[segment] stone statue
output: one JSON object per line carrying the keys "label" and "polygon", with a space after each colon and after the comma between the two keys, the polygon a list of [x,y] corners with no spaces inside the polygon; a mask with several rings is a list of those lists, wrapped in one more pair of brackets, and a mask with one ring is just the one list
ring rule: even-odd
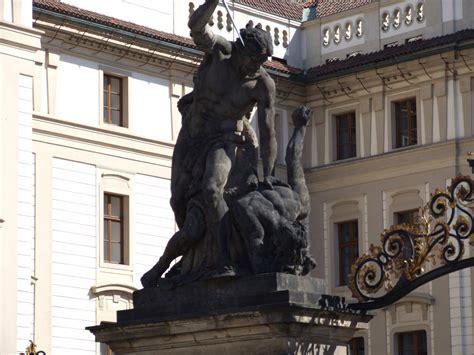
{"label": "stone statue", "polygon": [[[291,188],[272,176],[277,151],[274,124],[275,83],[261,66],[273,52],[272,39],[262,28],[249,26],[239,32],[243,42],[230,42],[212,32],[207,24],[218,4],[218,0],[207,0],[190,16],[189,25],[193,40],[206,54],[195,75],[193,92],[183,97],[178,104],[183,120],[173,155],[171,185],[171,204],[179,230],[170,240],[163,255],[155,266],[142,277],[142,286],[176,286],[206,277],[229,276],[246,273],[256,273],[276,269],[297,274],[307,273],[315,265],[307,254],[306,227],[303,222],[309,211],[308,197],[300,163],[302,138],[309,116],[309,110],[301,109],[297,113],[298,133],[291,143],[290,162],[298,161],[296,168],[289,168]],[[266,248],[283,253],[290,251],[293,257],[280,257],[273,269],[258,259],[257,255],[265,254]],[[260,143],[246,117],[256,104],[260,136]],[[263,166],[264,182],[259,182],[257,174],[258,152],[259,142]],[[173,260],[180,256],[183,258],[167,274],[165,279],[160,279]],[[254,228],[265,227],[261,234],[245,234],[252,224]],[[298,258],[289,247],[291,243],[298,244]],[[253,244],[266,245],[261,248],[252,248]],[[272,240],[273,247],[266,239]]]}

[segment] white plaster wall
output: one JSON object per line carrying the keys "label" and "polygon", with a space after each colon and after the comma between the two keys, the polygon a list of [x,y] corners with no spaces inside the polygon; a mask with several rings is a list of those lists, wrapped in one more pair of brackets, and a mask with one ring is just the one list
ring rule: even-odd
{"label": "white plaster wall", "polygon": [[171,33],[173,32],[173,10],[174,4],[178,0],[168,0],[164,1],[150,0],[103,0],[99,1],[95,0],[66,0],[62,2],[71,4],[81,8],[93,11],[123,20],[136,23],[140,23],[141,25]]}
{"label": "white plaster wall", "polygon": [[172,127],[171,104],[169,81],[159,78],[137,73],[133,73],[129,80],[130,116],[130,124],[134,133],[144,137],[160,140],[172,141]]}
{"label": "white plaster wall", "polygon": [[17,243],[18,263],[18,274],[17,287],[18,291],[17,306],[17,349],[21,350],[28,346],[30,339],[34,339],[33,333],[34,319],[34,289],[32,277],[34,275],[35,217],[34,207],[35,203],[35,156],[32,151],[32,104],[33,86],[32,77],[24,75],[19,75],[19,93],[18,130],[19,134],[18,171],[18,239]]}
{"label": "white plaster wall", "polygon": [[90,287],[96,284],[97,227],[96,190],[96,179],[95,166],[82,163],[54,158],[53,162],[52,201],[52,346],[52,354],[95,354],[96,347],[93,335],[83,328],[96,324],[96,300],[89,297]]}
{"label": "white plaster wall", "polygon": [[140,281],[141,276],[156,263],[162,254],[167,243],[176,230],[173,213],[169,204],[170,195],[170,181],[166,179],[143,175],[138,174],[135,180],[136,221],[135,228],[135,252],[134,283],[136,288],[141,288]]}
{"label": "white plaster wall", "polygon": [[12,2],[10,1],[1,1],[0,4],[1,8],[2,6],[0,13],[1,19],[8,22],[12,22],[13,20],[13,15],[12,10],[13,12],[12,6]]}
{"label": "white plaster wall", "polygon": [[443,0],[441,1],[442,5],[442,16],[443,22],[446,22],[454,20],[459,20],[463,18],[463,0]]}
{"label": "white plaster wall", "polygon": [[451,343],[452,355],[456,355],[469,354],[473,353],[474,345],[472,335],[473,326],[472,313],[471,280],[471,269],[469,268],[449,274],[449,298],[451,330]]}
{"label": "white plaster wall", "polygon": [[47,71],[45,67],[42,67],[41,74],[41,107],[40,111],[45,113],[49,113],[48,100],[49,87],[48,84]]}
{"label": "white plaster wall", "polygon": [[98,63],[65,54],[61,54],[60,61],[57,71],[56,111],[59,118],[78,122],[82,124],[93,125],[97,125],[100,119],[99,114],[100,101],[99,84],[100,77]]}

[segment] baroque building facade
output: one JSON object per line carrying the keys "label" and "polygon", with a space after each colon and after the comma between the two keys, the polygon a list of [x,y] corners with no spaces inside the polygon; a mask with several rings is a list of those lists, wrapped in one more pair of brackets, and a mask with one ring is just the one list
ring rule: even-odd
{"label": "baroque building facade", "polygon": [[[115,319],[115,310],[131,308],[131,293],[140,287],[139,278],[156,261],[176,228],[169,204],[169,184],[172,149],[182,122],[176,106],[178,99],[192,90],[194,73],[202,56],[188,36],[187,19],[202,1],[109,0],[105,1],[75,0],[0,0],[0,285],[0,354],[17,354],[25,350],[31,339],[48,354],[107,354],[107,348],[96,343],[85,327]],[[264,66],[277,83],[276,129],[279,146],[277,175],[284,176],[284,152],[292,127],[289,119],[294,108],[304,104],[313,109],[313,118],[306,137],[304,163],[311,196],[311,251],[319,263],[312,276],[326,279],[327,293],[351,298],[346,279],[353,260],[379,241],[380,233],[394,223],[412,221],[435,188],[444,188],[456,174],[469,174],[465,153],[474,150],[473,97],[474,40],[473,5],[469,0],[358,0],[342,2],[323,0],[306,2],[238,0],[228,2],[238,28],[251,21],[271,34],[276,53]],[[466,269],[429,283],[393,305],[378,311],[366,330],[359,332],[349,346],[353,354],[470,354],[474,351],[472,270]],[[214,32],[234,41],[235,37],[230,16],[220,4],[209,24]]]}

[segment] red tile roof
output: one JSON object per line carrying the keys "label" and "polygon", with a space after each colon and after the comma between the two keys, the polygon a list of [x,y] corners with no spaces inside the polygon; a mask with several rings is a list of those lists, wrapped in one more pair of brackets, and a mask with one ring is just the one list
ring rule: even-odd
{"label": "red tile roof", "polygon": [[[304,72],[300,69],[292,67],[278,61],[267,61],[264,66],[268,69],[290,75],[293,79],[301,81],[312,82],[358,70],[362,71],[375,65],[383,66],[397,59],[407,60],[407,56],[411,55],[415,56],[433,50],[437,47],[441,48],[454,45],[458,42],[465,41],[474,41],[474,28],[442,36],[418,41],[365,54],[361,54],[354,57],[314,67]],[[191,39],[156,30],[86,10],[54,0],[33,0],[35,18],[41,16],[41,10],[49,10],[53,15],[56,13],[118,29],[135,34],[190,48],[197,49]],[[358,0],[359,2],[372,0]]]}
{"label": "red tile roof", "polygon": [[289,19],[301,21],[302,17],[304,4],[300,2],[296,2],[288,0],[235,0],[242,4],[247,5],[253,8]]}
{"label": "red tile roof", "polygon": [[314,67],[308,70],[304,76],[304,81],[313,82],[337,75],[344,75],[351,71],[362,71],[374,66],[385,66],[397,61],[404,61],[412,59],[407,57],[419,58],[423,57],[423,52],[425,55],[432,55],[434,50],[438,48],[442,51],[446,51],[450,50],[461,42],[474,41],[474,29],[466,29],[454,33],[428,39],[413,42],[365,54],[361,54],[354,57]]}
{"label": "red tile roof", "polygon": [[[126,21],[107,16],[71,5],[54,0],[33,0],[33,7],[36,11],[33,18],[37,18],[41,16],[38,10],[47,10],[53,13],[57,13],[69,16],[77,19],[84,20],[136,34],[146,37],[190,48],[197,49],[191,38],[184,37],[157,30],[142,26]],[[299,69],[291,67],[279,62],[274,62],[268,61],[263,65],[267,68],[286,74],[293,74],[301,72]]]}
{"label": "red tile roof", "polygon": [[332,15],[341,12],[350,10],[369,4],[379,0],[353,0],[349,1],[331,0],[319,0],[316,6],[316,17],[324,17]]}
{"label": "red tile roof", "polygon": [[304,7],[310,7],[316,5],[316,17],[321,18],[329,16],[338,13],[346,11],[366,5],[370,3],[378,1],[379,0],[353,0],[349,1],[333,0],[317,0],[308,2],[313,5],[307,6],[308,4]]}
{"label": "red tile roof", "polygon": [[[111,17],[87,10],[55,0],[33,0],[33,5],[34,9],[48,10],[52,12],[70,16],[79,19],[96,23],[137,34],[187,47],[195,47],[192,39],[153,29],[133,23]],[[34,14],[35,19],[39,16]]]}

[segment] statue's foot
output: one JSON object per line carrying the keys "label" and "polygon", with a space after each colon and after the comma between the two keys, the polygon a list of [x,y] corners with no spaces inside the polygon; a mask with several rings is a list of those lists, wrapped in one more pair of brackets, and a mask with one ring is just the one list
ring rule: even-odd
{"label": "statue's foot", "polygon": [[156,287],[158,284],[158,282],[163,274],[166,270],[167,268],[163,263],[159,262],[155,265],[155,266],[143,275],[141,279],[141,283],[144,288]]}
{"label": "statue's foot", "polygon": [[232,266],[223,266],[211,273],[207,278],[222,278],[233,277],[237,276],[237,272],[236,271]]}
{"label": "statue's foot", "polygon": [[155,273],[153,269],[144,274],[141,278],[140,280],[143,287],[145,288],[149,288],[156,287],[158,284],[158,279],[159,279],[156,275],[156,271]]}

